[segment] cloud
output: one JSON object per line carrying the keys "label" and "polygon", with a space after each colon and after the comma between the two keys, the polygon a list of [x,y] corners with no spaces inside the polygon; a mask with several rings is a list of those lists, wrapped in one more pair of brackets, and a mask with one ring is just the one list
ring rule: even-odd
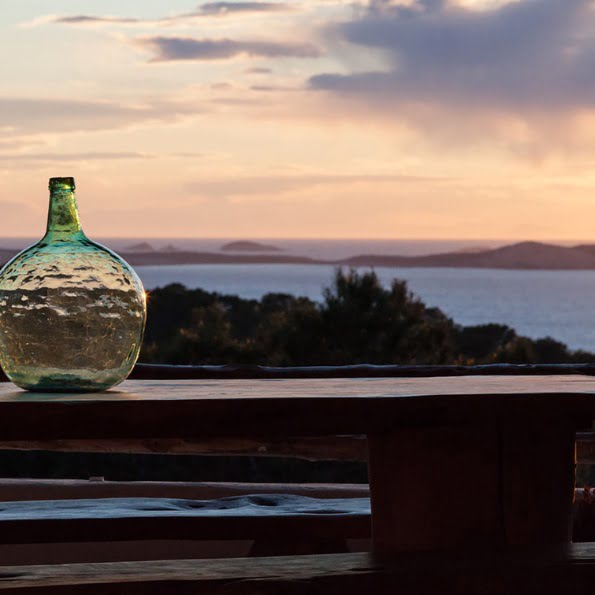
{"label": "cloud", "polygon": [[399,105],[413,102],[461,108],[502,109],[513,111],[548,110],[595,107],[595,35],[592,28],[595,23],[591,0],[523,0],[488,10],[464,8],[442,0],[419,0],[410,6],[395,6],[381,0],[376,0],[364,14],[330,28],[328,38],[363,50],[376,51],[379,57],[377,68],[343,73],[328,72],[312,77],[309,82],[312,89],[328,91],[340,96],[360,98],[397,111]]}
{"label": "cloud", "polygon": [[265,176],[231,176],[224,179],[204,179],[197,183],[186,184],[185,189],[190,192],[199,194],[205,197],[218,199],[223,198],[233,199],[240,198],[248,199],[257,201],[262,200],[269,201],[272,194],[279,197],[299,191],[332,186],[348,187],[352,188],[359,184],[416,184],[429,182],[436,183],[446,182],[446,179],[437,177],[427,177],[393,174],[374,174],[364,175],[304,173],[300,174]]}
{"label": "cloud", "polygon": [[170,121],[206,111],[204,106],[191,101],[185,102],[163,101],[148,101],[143,103],[129,104],[105,101],[92,101],[61,99],[51,99],[20,97],[0,97],[0,129],[5,126],[10,129],[10,135],[15,136],[26,134],[61,133],[117,129],[137,124],[164,121]]}
{"label": "cloud", "polygon": [[228,59],[243,55],[254,57],[275,58],[282,57],[313,58],[321,55],[320,49],[309,43],[280,42],[256,40],[246,40],[240,41],[229,39],[196,39],[184,37],[172,37],[154,36],[136,40],[135,44],[153,52],[154,56],[150,62],[183,61],[203,61]]}
{"label": "cloud", "polygon": [[80,153],[20,153],[12,154],[0,153],[0,161],[25,161],[48,162],[70,162],[93,161],[130,159],[147,159],[154,158],[154,155],[144,153],[126,152],[82,152]]}
{"label": "cloud", "polygon": [[44,21],[46,22],[60,24],[74,25],[117,24],[137,24],[141,22],[139,19],[131,18],[114,17],[108,16],[101,17],[82,15],[75,15],[73,16],[51,17]]}
{"label": "cloud", "polygon": [[169,25],[204,17],[221,17],[239,14],[255,14],[293,12],[297,9],[297,5],[285,2],[243,1],[234,2],[228,1],[219,1],[215,2],[208,2],[200,5],[193,11],[155,19],[141,19],[129,17],[121,17],[109,15],[46,15],[23,24],[26,28],[49,24],[77,26],[106,26],[111,25],[134,26],[158,26]]}
{"label": "cloud", "polygon": [[200,6],[195,13],[188,13],[191,15],[203,16],[204,15],[213,15],[222,16],[235,13],[247,13],[286,12],[295,10],[295,5],[281,2],[212,2],[206,3]]}
{"label": "cloud", "polygon": [[274,71],[270,68],[260,67],[252,67],[254,68],[249,68],[244,71],[247,74],[270,74]]}

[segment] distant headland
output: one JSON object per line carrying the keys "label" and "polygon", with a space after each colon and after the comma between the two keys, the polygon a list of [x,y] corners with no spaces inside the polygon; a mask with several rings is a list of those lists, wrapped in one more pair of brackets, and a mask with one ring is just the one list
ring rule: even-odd
{"label": "distant headland", "polygon": [[235,241],[223,245],[220,250],[224,252],[280,252],[283,250],[275,245],[265,244],[253,241]]}
{"label": "distant headland", "polygon": [[[419,256],[408,256],[373,254],[362,254],[336,260],[320,259],[286,253],[280,254],[281,248],[255,242],[240,241],[226,244],[218,251],[189,251],[169,246],[165,249],[156,250],[144,243],[138,244],[121,251],[122,256],[131,264],[137,266],[152,265],[207,264],[297,264],[366,267],[399,267],[414,268],[427,267],[538,270],[595,270],[595,244],[583,244],[570,247],[538,242],[522,242],[491,249],[462,250]],[[0,262],[7,262],[18,250],[0,249]]]}
{"label": "distant headland", "polygon": [[419,256],[407,256],[372,254],[363,254],[337,260],[325,260],[290,254],[193,252],[179,250],[178,252],[123,253],[123,257],[133,265],[200,264],[302,264],[363,267],[405,267],[409,268],[424,267],[539,270],[595,270],[595,245],[584,244],[571,247],[535,242],[521,242],[493,249],[474,251],[459,251]]}

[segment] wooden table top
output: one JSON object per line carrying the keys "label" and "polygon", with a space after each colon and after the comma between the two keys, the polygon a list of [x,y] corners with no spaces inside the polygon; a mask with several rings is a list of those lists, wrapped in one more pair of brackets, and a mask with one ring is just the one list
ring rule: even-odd
{"label": "wooden table top", "polygon": [[23,392],[7,382],[0,385],[0,440],[88,438],[106,439],[127,438],[199,438],[205,436],[296,436],[390,432],[395,426],[417,424],[456,424],[500,415],[561,416],[580,418],[586,425],[595,415],[595,376],[482,376],[415,378],[256,380],[183,380],[173,381],[133,380],[105,393],[79,394],[48,394]]}
{"label": "wooden table top", "polygon": [[305,399],[320,398],[364,398],[450,396],[545,395],[551,394],[580,395],[595,395],[595,376],[578,375],[510,376],[495,375],[491,376],[474,376],[402,378],[259,379],[255,380],[236,379],[228,380],[129,380],[111,390],[100,393],[39,393],[22,391],[10,383],[0,383],[0,407],[8,401],[29,402],[75,402],[132,400],[139,401],[190,400],[194,401],[214,399],[279,398]]}

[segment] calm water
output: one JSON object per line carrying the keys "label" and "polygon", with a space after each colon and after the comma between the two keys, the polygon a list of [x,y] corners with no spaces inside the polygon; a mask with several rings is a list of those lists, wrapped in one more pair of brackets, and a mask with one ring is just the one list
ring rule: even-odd
{"label": "calm water", "polygon": [[[581,348],[595,352],[595,271],[525,271],[428,268],[418,269],[379,268],[375,271],[386,285],[394,278],[407,280],[412,291],[421,297],[427,305],[439,307],[457,322],[466,325],[496,322],[508,324],[520,333],[533,338],[551,336],[576,349]],[[137,267],[137,271],[148,289],[174,282],[182,283],[188,287],[239,295],[246,298],[259,298],[267,292],[282,292],[306,296],[316,300],[321,298],[322,288],[330,283],[333,273],[333,267],[309,265],[179,265]]]}

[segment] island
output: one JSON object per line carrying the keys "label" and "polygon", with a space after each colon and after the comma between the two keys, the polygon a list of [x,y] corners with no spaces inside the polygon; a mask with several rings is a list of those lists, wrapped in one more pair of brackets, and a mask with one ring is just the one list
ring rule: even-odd
{"label": "island", "polygon": [[[256,242],[234,242],[227,245],[225,252],[197,252],[177,249],[171,245],[162,250],[145,250],[143,245],[137,245],[135,250],[130,249],[122,252],[122,257],[133,266],[155,265],[208,264],[294,264],[358,267],[433,268],[471,268],[525,270],[595,270],[595,245],[586,244],[569,247],[536,242],[523,242],[492,249],[473,251],[459,251],[419,256],[408,256],[373,254],[362,254],[336,260],[329,260],[284,253],[270,253],[281,251],[273,246],[256,250],[232,248],[236,245],[254,244],[267,247]],[[18,252],[0,248],[0,263],[6,262]]]}
{"label": "island", "polygon": [[283,250],[275,245],[265,244],[253,241],[236,241],[225,244],[219,249],[224,252],[280,252]]}
{"label": "island", "polygon": [[357,267],[442,268],[468,268],[530,270],[595,270],[595,245],[580,245],[571,247],[535,242],[522,242],[493,249],[480,250],[476,252],[460,251],[418,256],[408,256],[373,254],[362,254],[336,260],[329,260],[288,254],[254,253],[227,253],[182,251],[167,253],[125,253],[121,255],[133,265],[198,264],[301,264]]}
{"label": "island", "polygon": [[141,242],[137,244],[135,244],[130,246],[125,249],[128,252],[150,252],[155,251],[153,247],[150,243],[146,242]]}

